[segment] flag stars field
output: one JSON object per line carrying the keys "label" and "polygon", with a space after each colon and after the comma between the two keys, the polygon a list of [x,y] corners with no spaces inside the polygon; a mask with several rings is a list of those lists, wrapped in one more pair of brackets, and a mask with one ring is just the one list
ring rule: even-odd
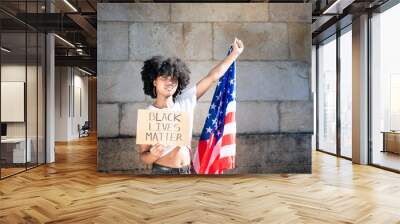
{"label": "flag stars field", "polygon": [[213,97],[204,126],[202,131],[197,149],[192,162],[197,174],[222,174],[224,170],[235,168],[236,142],[235,144],[236,127],[236,123],[234,114],[236,113],[236,104],[235,99],[236,89],[236,73],[235,75],[236,62],[233,62],[231,66],[219,80],[216,88]]}

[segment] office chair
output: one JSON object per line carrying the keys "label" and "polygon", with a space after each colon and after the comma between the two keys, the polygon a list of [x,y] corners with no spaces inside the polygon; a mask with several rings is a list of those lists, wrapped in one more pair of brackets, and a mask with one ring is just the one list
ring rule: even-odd
{"label": "office chair", "polygon": [[81,128],[79,124],[78,123],[79,138],[82,137],[87,137],[89,134],[90,124],[89,126],[89,121],[85,121],[85,122]]}

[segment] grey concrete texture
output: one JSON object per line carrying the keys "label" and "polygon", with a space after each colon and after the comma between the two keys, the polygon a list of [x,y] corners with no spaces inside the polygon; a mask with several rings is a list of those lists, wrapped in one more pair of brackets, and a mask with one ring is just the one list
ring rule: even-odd
{"label": "grey concrete texture", "polygon": [[[266,133],[279,132],[279,121],[278,106],[278,102],[242,102],[237,104],[236,121],[237,129],[237,133],[241,134],[250,133]],[[194,116],[193,127],[193,134],[198,136],[200,135],[206,119],[210,105],[210,103],[205,102],[201,102],[196,105]],[[255,116],[258,119],[254,119]]]}
{"label": "grey concrete texture", "polygon": [[128,23],[122,22],[97,22],[97,56],[98,60],[128,60],[129,57],[128,44],[129,39],[128,35],[129,31],[128,27]]}
{"label": "grey concrete texture", "polygon": [[281,102],[279,106],[280,122],[280,132],[313,132],[313,116],[308,116],[313,114],[313,101],[291,101]]}
{"label": "grey concrete texture", "polygon": [[[236,168],[232,170],[228,170],[225,174],[252,174],[275,173],[311,173],[311,134],[297,134],[270,134],[248,135],[237,135]],[[151,171],[151,165],[146,165],[141,162],[137,147],[135,144],[135,138],[100,139],[98,141],[98,163],[97,170],[109,172],[127,172],[135,174],[149,174]],[[192,149],[197,148],[198,137],[192,138]]]}
{"label": "grey concrete texture", "polygon": [[141,79],[140,72],[144,62],[118,61],[98,61],[98,73],[97,78],[98,82],[97,93],[97,99],[98,103],[132,102],[138,102],[145,101],[145,96],[143,92],[143,85]]}
{"label": "grey concrete texture", "polygon": [[98,21],[115,21],[138,22],[166,22],[170,21],[170,4],[166,3],[134,3],[136,4],[128,3],[97,3],[97,17]]}
{"label": "grey concrete texture", "polygon": [[119,113],[120,109],[118,104],[99,104],[98,102],[97,109],[97,136],[100,137],[115,137],[119,136]]}
{"label": "grey concrete texture", "polygon": [[[310,100],[310,95],[309,85],[310,79],[310,67],[308,63],[300,61],[261,61],[253,62],[237,60],[237,99],[240,101],[274,101],[279,100],[283,101],[288,100]],[[98,68],[98,101],[102,103],[113,102],[136,102],[145,101],[145,96],[143,92],[143,86],[140,73],[143,62],[131,61],[99,61]],[[190,77],[191,79],[189,86],[195,85],[199,81],[206,75],[212,67],[216,65],[220,61],[185,61],[191,71]],[[211,102],[215,88],[214,84],[211,89],[198,101],[202,102]]]}
{"label": "grey concrete texture", "polygon": [[119,138],[115,139],[98,139],[97,146],[97,170],[100,171],[110,172],[121,171],[128,171],[132,173],[141,174],[145,174],[150,172],[151,165],[147,165],[143,163],[140,159],[138,150],[135,143],[136,140],[133,138]]}
{"label": "grey concrete texture", "polygon": [[186,60],[212,60],[212,49],[213,45],[212,40],[213,39],[212,32],[212,23],[191,23],[187,22],[183,24],[183,49],[184,47],[183,55],[180,56]]}
{"label": "grey concrete texture", "polygon": [[121,110],[120,127],[120,136],[136,136],[137,113],[138,109],[143,109],[147,107],[147,103],[125,103],[127,104],[122,104]]}
{"label": "grey concrete texture", "polygon": [[177,3],[173,4],[165,3],[121,3],[117,4],[113,3],[100,3],[97,8],[99,21],[117,21],[140,22],[225,22],[227,21],[236,22],[298,22],[311,23],[311,4],[307,3],[303,4],[273,3],[274,4],[258,3],[228,3],[215,3],[211,4],[207,3]]}
{"label": "grey concrete texture", "polygon": [[241,39],[245,45],[245,50],[240,57],[240,60],[285,60],[289,59],[288,29],[286,23],[247,23],[221,22],[219,23],[214,23],[213,30],[214,28],[213,44],[214,48],[213,55],[215,59],[222,59],[226,56],[227,48],[235,37],[237,37]]}
{"label": "grey concrete texture", "polygon": [[[190,82],[189,86],[193,86],[194,85],[203,78],[207,75],[211,68],[217,64],[218,64],[218,61],[193,61],[187,60],[186,63],[191,72],[190,77]],[[199,102],[211,102],[213,95],[215,91],[216,83],[199,99]]]}
{"label": "grey concrete texture", "polygon": [[269,9],[270,21],[273,22],[299,22],[306,23],[310,24],[312,21],[312,13],[310,13],[312,10],[312,3],[298,4],[278,3],[274,3],[269,5]]}
{"label": "grey concrete texture", "polygon": [[179,57],[185,60],[208,60],[212,59],[212,24],[208,23],[131,23],[129,27],[129,44],[130,60],[145,60],[155,55],[165,55]]}
{"label": "grey concrete texture", "polygon": [[178,56],[183,54],[183,23],[131,23],[129,27],[129,42],[130,60],[145,60],[155,55],[159,55]]}
{"label": "grey concrete texture", "polygon": [[310,64],[299,61],[257,61],[259,62],[238,61],[237,66],[237,97],[238,101],[272,101],[277,100],[281,101],[298,100],[309,100],[310,96],[309,86],[310,74]]}
{"label": "grey concrete texture", "polygon": [[228,21],[235,22],[267,22],[269,18],[268,9],[269,5],[262,3],[248,3],[244,4],[238,3],[228,3],[230,4],[222,3],[205,4],[199,3],[183,3],[181,4],[171,4],[171,22],[224,22]]}
{"label": "grey concrete texture", "polygon": [[295,23],[288,23],[289,46],[290,52],[290,59],[293,60],[298,60],[307,62],[311,65],[311,50],[312,42],[311,31],[311,27],[309,23],[305,24]]}
{"label": "grey concrete texture", "polygon": [[[304,116],[299,115],[313,113],[313,101],[289,101],[285,102],[273,101],[250,101],[246,102],[237,103],[237,134],[256,134],[269,133],[288,132],[292,133],[301,132],[313,132],[313,121],[312,117]],[[135,102],[133,103],[109,104],[99,104],[99,119],[104,126],[100,124],[98,134],[101,137],[136,137],[137,110],[146,108],[149,103],[143,102]],[[198,136],[201,134],[208,112],[210,104],[209,102],[197,102],[194,113],[193,128],[193,135]],[[258,119],[253,119],[254,116]]]}
{"label": "grey concrete texture", "polygon": [[298,133],[291,134],[283,133],[278,133],[275,134],[238,135],[237,139],[236,156],[236,168],[232,170],[228,170],[225,174],[250,174],[273,173],[311,173],[311,135]]}

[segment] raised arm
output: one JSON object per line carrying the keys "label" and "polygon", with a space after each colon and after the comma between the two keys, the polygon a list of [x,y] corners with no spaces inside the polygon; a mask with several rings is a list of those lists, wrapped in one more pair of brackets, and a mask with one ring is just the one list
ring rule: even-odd
{"label": "raised arm", "polygon": [[210,70],[208,74],[196,84],[196,88],[197,90],[196,95],[197,99],[198,99],[203,96],[206,91],[217,81],[218,81],[221,76],[227,71],[229,67],[239,56],[243,51],[244,47],[242,41],[236,38],[232,44],[233,49],[230,54],[226,57],[214,67]]}

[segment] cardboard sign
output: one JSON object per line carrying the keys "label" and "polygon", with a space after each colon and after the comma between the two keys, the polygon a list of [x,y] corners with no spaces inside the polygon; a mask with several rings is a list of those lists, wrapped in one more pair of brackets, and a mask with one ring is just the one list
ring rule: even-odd
{"label": "cardboard sign", "polygon": [[170,145],[179,146],[190,145],[189,136],[189,116],[187,112],[182,112],[174,111],[166,109],[158,110],[149,110],[139,109],[138,112],[137,126],[136,139],[136,144],[149,144],[153,145],[159,143],[165,145]]}

